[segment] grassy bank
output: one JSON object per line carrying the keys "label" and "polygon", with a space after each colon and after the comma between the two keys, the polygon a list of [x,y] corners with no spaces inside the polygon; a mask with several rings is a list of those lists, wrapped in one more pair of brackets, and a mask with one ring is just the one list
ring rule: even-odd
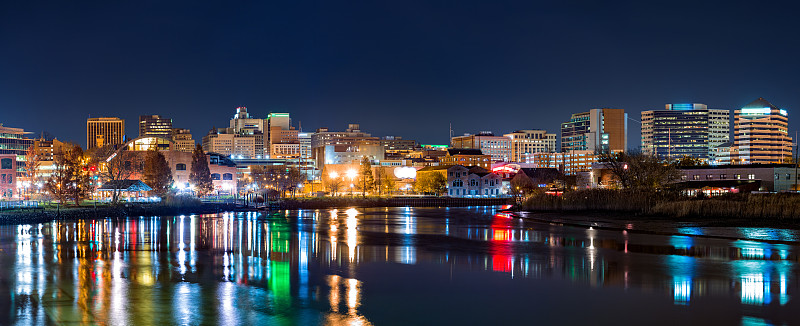
{"label": "grassy bank", "polygon": [[587,211],[660,216],[682,218],[713,218],[717,219],[734,218],[767,219],[792,219],[800,217],[800,194],[734,194],[711,198],[691,198],[669,193],[653,193],[637,191],[623,190],[592,189],[569,192],[560,197],[542,195],[526,199],[519,207],[524,210],[535,211],[550,211],[573,212]]}

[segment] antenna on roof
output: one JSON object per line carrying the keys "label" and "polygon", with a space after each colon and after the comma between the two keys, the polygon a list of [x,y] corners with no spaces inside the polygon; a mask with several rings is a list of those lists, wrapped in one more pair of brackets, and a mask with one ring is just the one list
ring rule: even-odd
{"label": "antenna on roof", "polygon": [[450,139],[448,141],[453,138],[453,134],[452,123],[450,123],[449,126],[449,137]]}

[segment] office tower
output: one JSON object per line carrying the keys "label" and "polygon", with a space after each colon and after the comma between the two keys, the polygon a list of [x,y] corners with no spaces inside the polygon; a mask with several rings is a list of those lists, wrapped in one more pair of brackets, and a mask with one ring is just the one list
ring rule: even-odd
{"label": "office tower", "polygon": [[619,151],[625,151],[627,146],[627,115],[623,109],[614,109],[605,108],[601,109],[592,109],[587,112],[572,114],[570,120],[561,124],[561,152],[577,150],[586,150],[594,152]]}
{"label": "office tower", "polygon": [[116,145],[123,144],[125,140],[125,123],[124,119],[113,117],[102,117],[100,118],[89,118],[87,121],[87,149],[109,145]]}
{"label": "office tower", "polygon": [[[512,141],[509,137],[503,136],[496,136],[490,131],[482,131],[477,134],[467,134],[460,136],[452,137],[450,144],[451,148],[458,149],[479,149],[483,154],[490,155],[492,162],[503,161],[508,161],[512,160]],[[555,141],[555,134],[553,138]],[[553,145],[553,150],[555,149]]]}
{"label": "office tower", "polygon": [[342,164],[359,163],[363,156],[371,160],[383,160],[385,157],[385,150],[379,138],[373,137],[368,133],[361,132],[359,124],[349,124],[347,130],[339,132],[335,131],[330,131],[326,128],[320,128],[311,137],[312,156],[315,161],[316,168],[321,170],[327,164]]}
{"label": "office tower", "polygon": [[139,117],[139,137],[148,136],[158,137],[167,139],[171,139],[172,135],[172,119],[163,118],[159,115],[143,115]]}
{"label": "office tower", "polygon": [[301,155],[300,142],[298,138],[299,131],[292,127],[289,113],[270,113],[265,121],[268,131],[265,142],[269,145],[265,147],[265,152],[269,151],[270,158],[299,158]]}
{"label": "office tower", "polygon": [[252,118],[248,112],[246,107],[236,107],[236,113],[232,119],[230,120],[229,127],[235,131],[240,134],[246,134],[265,133],[264,122],[266,120],[262,119]]}
{"label": "office tower", "polygon": [[171,138],[174,145],[173,149],[178,151],[185,152],[193,152],[195,148],[196,144],[192,137],[189,129],[177,128],[172,128],[172,134]]}
{"label": "office tower", "polygon": [[734,144],[731,150],[731,161],[735,164],[757,164],[780,163],[791,157],[792,152],[791,148],[792,140],[788,133],[788,112],[773,105],[761,97],[739,109],[735,110],[734,117]]}
{"label": "office tower", "polygon": [[540,130],[518,130],[508,134],[503,135],[510,140],[511,154],[511,161],[516,162],[525,162],[528,156],[534,153],[545,153],[554,152],[556,149],[556,134],[547,133],[545,130]]}
{"label": "office tower", "polygon": [[689,156],[705,160],[709,159],[715,147],[719,146],[729,141],[730,124],[729,119],[729,111],[720,109],[708,109],[705,104],[693,103],[689,104],[666,104],[665,110],[650,110],[641,112],[642,134],[642,153],[649,155],[654,155],[667,160],[675,159],[685,156]]}
{"label": "office tower", "polygon": [[207,135],[202,138],[202,146],[205,152],[216,153],[230,157],[233,159],[260,159],[269,153],[268,144],[265,148],[264,119],[260,119],[252,118],[247,111],[247,107],[238,107],[234,116],[229,122],[229,128],[212,128]]}

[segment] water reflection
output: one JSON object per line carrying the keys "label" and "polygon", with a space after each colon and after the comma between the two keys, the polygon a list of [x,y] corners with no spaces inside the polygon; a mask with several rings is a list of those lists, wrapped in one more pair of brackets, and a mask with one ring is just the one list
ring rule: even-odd
{"label": "water reflection", "polygon": [[[247,324],[256,323],[361,325],[383,320],[395,308],[385,300],[396,292],[381,292],[382,286],[398,282],[423,292],[415,293],[420,306],[435,304],[426,297],[437,293],[439,300],[456,300],[458,294],[444,291],[441,284],[429,284],[420,279],[409,279],[406,273],[428,265],[424,278],[437,279],[437,268],[445,269],[451,283],[467,271],[481,271],[479,284],[496,275],[509,278],[515,286],[495,289],[501,294],[527,282],[565,282],[573,284],[548,293],[550,298],[571,297],[578,288],[621,290],[633,297],[654,294],[669,300],[671,306],[691,308],[699,299],[712,300],[739,312],[743,321],[775,321],[764,314],[798,305],[791,300],[797,291],[797,246],[683,236],[666,236],[570,227],[523,221],[486,207],[438,209],[402,208],[285,211],[271,214],[247,213],[66,221],[30,225],[0,226],[0,288],[9,293],[0,322],[24,324],[65,323],[151,324],[166,321],[177,324]],[[512,305],[521,297],[493,298]],[[373,272],[389,264],[390,271]],[[732,296],[740,306],[730,306]]]}

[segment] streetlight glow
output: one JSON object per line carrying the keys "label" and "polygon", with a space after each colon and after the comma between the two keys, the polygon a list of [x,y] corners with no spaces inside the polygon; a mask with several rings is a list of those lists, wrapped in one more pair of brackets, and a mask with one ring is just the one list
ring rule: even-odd
{"label": "streetlight glow", "polygon": [[357,176],[357,171],[353,169],[351,169],[347,171],[346,174],[348,178],[353,179]]}

